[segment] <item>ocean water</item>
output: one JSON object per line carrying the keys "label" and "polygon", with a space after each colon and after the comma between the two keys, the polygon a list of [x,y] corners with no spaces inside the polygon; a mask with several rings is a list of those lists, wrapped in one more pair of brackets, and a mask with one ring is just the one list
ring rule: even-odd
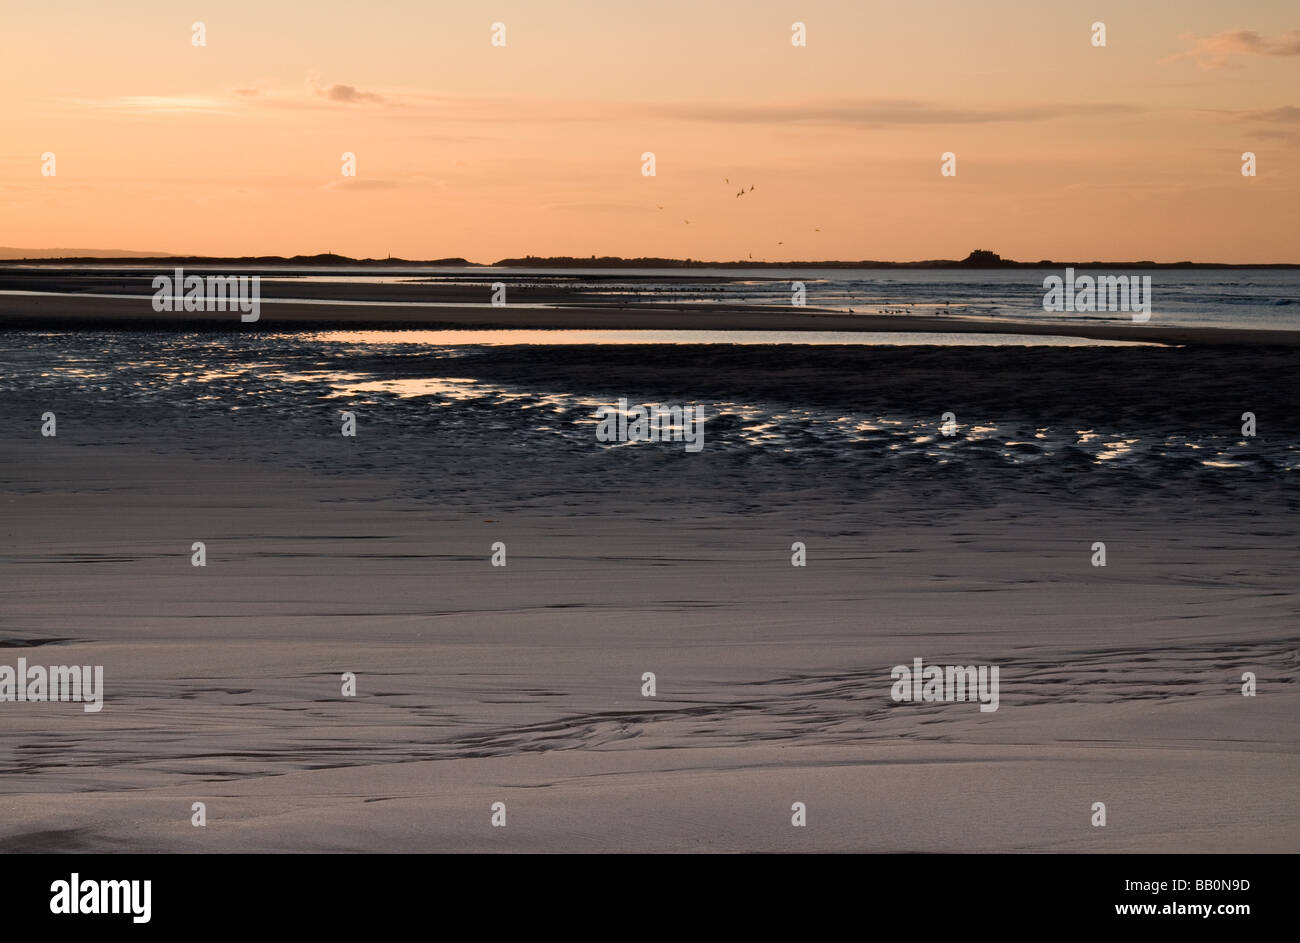
{"label": "ocean water", "polygon": [[[566,271],[574,287],[582,287],[596,298],[789,306],[794,281],[805,285],[807,305],[857,313],[946,314],[1015,319],[1131,321],[1131,314],[1123,312],[1078,314],[1044,312],[1044,279],[1050,275],[1065,276],[1064,266],[1028,269],[1002,270],[765,269],[760,273],[737,269],[614,271]],[[1089,269],[1076,274],[1143,275],[1151,277],[1152,324],[1282,329],[1300,327],[1300,271],[1243,269],[1197,270]],[[492,269],[476,271],[523,280],[542,273]],[[498,278],[484,277],[485,286]]]}
{"label": "ocean water", "polygon": [[[1043,311],[1044,277],[1065,275],[1064,267],[1000,270],[807,269],[576,269],[554,270],[479,267],[471,268],[432,268],[420,274],[382,275],[371,269],[346,277],[345,269],[306,277],[316,282],[347,277],[375,281],[430,281],[482,286],[486,293],[495,280],[518,286],[559,281],[596,301],[625,302],[790,305],[794,281],[805,285],[807,306],[869,314],[959,315],[1038,321],[1043,320],[1132,321],[1127,312],[1051,313]],[[1151,323],[1159,325],[1284,329],[1300,329],[1300,271],[1259,269],[1160,270],[1120,269],[1080,270],[1077,274],[1144,275],[1151,277],[1152,304]]]}

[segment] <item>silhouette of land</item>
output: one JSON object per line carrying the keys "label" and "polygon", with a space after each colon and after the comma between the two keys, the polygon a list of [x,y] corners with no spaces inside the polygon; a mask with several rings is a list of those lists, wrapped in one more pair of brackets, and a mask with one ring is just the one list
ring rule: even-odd
{"label": "silhouette of land", "polygon": [[[1300,268],[1300,263],[1233,263],[1189,261],[1160,262],[1149,260],[1127,261],[1011,260],[989,250],[976,249],[962,259],[912,260],[807,260],[763,261],[750,259],[725,261],[651,257],[589,256],[523,256],[485,263],[454,257],[432,259],[382,258],[356,258],[332,253],[286,256],[147,255],[123,250],[97,250],[95,255],[48,256],[52,250],[0,250],[0,260],[27,265],[82,263],[99,265],[120,262],[125,265],[149,264],[186,265],[293,266],[307,268],[323,266],[389,267],[394,266],[459,266],[537,268],[741,268],[756,269],[815,268],[848,269],[861,268],[902,269],[1037,268],[1042,267],[1174,269],[1287,269]],[[7,256],[8,252],[29,251],[37,254],[20,258]]]}

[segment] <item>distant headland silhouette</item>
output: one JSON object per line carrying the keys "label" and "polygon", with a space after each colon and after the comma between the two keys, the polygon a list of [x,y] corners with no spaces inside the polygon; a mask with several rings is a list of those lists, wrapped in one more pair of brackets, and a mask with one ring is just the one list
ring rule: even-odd
{"label": "distant headland silhouette", "polygon": [[1300,263],[1257,263],[1123,261],[1073,261],[1044,259],[1034,262],[1007,259],[988,249],[974,249],[964,258],[908,261],[872,260],[802,260],[774,261],[742,260],[720,261],[650,257],[589,256],[525,256],[484,263],[461,258],[411,259],[390,256],[383,258],[355,258],[333,253],[287,256],[213,256],[150,254],[119,250],[70,250],[87,254],[59,256],[47,254],[59,250],[11,249],[0,247],[0,263],[103,263],[177,265],[259,264],[308,267],[327,266],[412,266],[544,268],[619,268],[623,269],[706,268],[786,269],[793,268],[849,269],[862,268],[895,269],[1006,269],[1051,267],[1169,269],[1283,269],[1300,268]]}

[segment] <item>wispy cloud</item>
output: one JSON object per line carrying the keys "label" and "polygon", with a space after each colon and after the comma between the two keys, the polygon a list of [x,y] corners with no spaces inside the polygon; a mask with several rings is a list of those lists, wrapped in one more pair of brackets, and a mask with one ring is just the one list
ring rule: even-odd
{"label": "wispy cloud", "polygon": [[362,91],[351,85],[337,83],[327,86],[319,85],[313,78],[312,86],[316,95],[323,97],[330,101],[347,104],[356,104],[367,103],[378,104],[383,102],[384,98],[377,93]]}
{"label": "wispy cloud", "polygon": [[351,84],[325,83],[311,75],[303,86],[240,86],[214,97],[138,96],[113,100],[113,106],[145,112],[223,110],[234,112],[270,109],[315,110],[360,106],[377,118],[427,123],[431,121],[500,126],[527,123],[638,121],[653,120],[724,125],[812,125],[868,129],[975,124],[1040,122],[1049,120],[1136,115],[1149,111],[1144,107],[1119,103],[1012,103],[983,106],[897,99],[852,99],[775,102],[638,102],[591,100],[540,101],[525,98],[453,96],[422,89],[362,90]]}
{"label": "wispy cloud", "polygon": [[1234,112],[1233,116],[1242,121],[1251,123],[1250,133],[1258,137],[1283,141],[1292,147],[1300,143],[1300,106],[1289,105],[1265,109],[1256,109]]}
{"label": "wispy cloud", "polygon": [[105,100],[76,100],[76,104],[100,108],[108,108],[112,110],[161,115],[174,114],[217,113],[229,110],[232,104],[228,99],[217,96],[167,95],[140,95],[136,96],[121,96]]}
{"label": "wispy cloud", "polygon": [[810,101],[779,104],[658,104],[633,105],[630,110],[644,116],[724,124],[803,123],[846,125],[868,128],[892,126],[1033,122],[1062,118],[1132,114],[1144,111],[1140,107],[1122,104],[1080,104],[1062,103],[1022,104],[985,108],[903,100],[843,100],[839,101]]}
{"label": "wispy cloud", "polygon": [[350,190],[376,190],[393,189],[399,186],[397,180],[364,178],[350,178],[341,178],[325,185],[327,189]]}
{"label": "wispy cloud", "polygon": [[1275,108],[1251,110],[1238,113],[1240,117],[1247,120],[1277,123],[1300,123],[1300,106],[1283,106]]}
{"label": "wispy cloud", "polygon": [[1264,37],[1254,30],[1237,29],[1225,31],[1208,37],[1198,37],[1194,34],[1180,34],[1179,39],[1193,43],[1189,49],[1164,58],[1160,62],[1170,62],[1188,58],[1195,59],[1199,67],[1205,70],[1217,70],[1226,66],[1236,56],[1260,56],[1281,57],[1300,56],[1300,30],[1289,31],[1273,39]]}

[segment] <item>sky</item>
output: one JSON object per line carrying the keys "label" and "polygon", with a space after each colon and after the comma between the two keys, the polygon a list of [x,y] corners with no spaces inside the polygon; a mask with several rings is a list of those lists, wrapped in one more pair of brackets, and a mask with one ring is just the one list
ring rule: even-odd
{"label": "sky", "polygon": [[[485,261],[532,254],[780,260],[961,258],[977,247],[1022,260],[1300,262],[1300,6],[1291,0],[908,1],[840,0],[420,2],[95,0],[0,1],[0,245],[150,250],[207,255],[315,254]],[[1242,154],[1256,154],[1256,176],[1242,176]],[[806,46],[791,44],[796,22],[806,25]],[[955,176],[941,174],[943,154],[955,154]],[[1106,46],[1092,45],[1096,22],[1105,23]],[[344,176],[343,153],[355,154],[355,176]],[[505,45],[492,45],[495,23],[505,24]],[[206,46],[193,45],[194,23],[202,22]],[[654,176],[643,173],[646,152],[655,154]]]}

